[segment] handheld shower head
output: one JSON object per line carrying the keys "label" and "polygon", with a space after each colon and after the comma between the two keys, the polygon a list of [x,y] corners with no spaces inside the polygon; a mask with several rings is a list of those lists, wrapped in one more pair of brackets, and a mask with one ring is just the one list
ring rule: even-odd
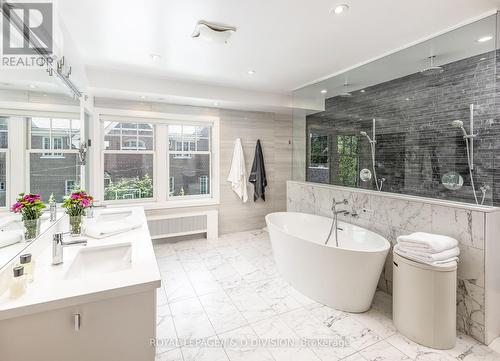
{"label": "handheld shower head", "polygon": [[361,131],[360,134],[361,136],[365,136],[366,138],[367,134],[365,131]]}
{"label": "handheld shower head", "polygon": [[463,121],[459,120],[455,120],[452,122],[452,126],[455,128],[461,129],[462,132],[464,137],[467,137],[468,135],[463,125]]}

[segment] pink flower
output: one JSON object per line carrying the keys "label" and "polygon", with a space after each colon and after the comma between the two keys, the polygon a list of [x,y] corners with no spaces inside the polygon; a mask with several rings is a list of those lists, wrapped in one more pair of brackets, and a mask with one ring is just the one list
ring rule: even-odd
{"label": "pink flower", "polygon": [[79,203],[80,205],[84,207],[88,207],[90,203],[90,201],[89,200],[84,198],[85,199],[81,199]]}
{"label": "pink flower", "polygon": [[19,211],[22,207],[23,209],[23,206],[19,201],[15,203],[11,206],[11,211],[15,213]]}

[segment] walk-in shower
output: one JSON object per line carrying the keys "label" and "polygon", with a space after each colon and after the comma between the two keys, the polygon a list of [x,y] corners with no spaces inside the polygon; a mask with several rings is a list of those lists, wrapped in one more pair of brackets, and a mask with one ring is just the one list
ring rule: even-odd
{"label": "walk-in shower", "polygon": [[371,137],[364,131],[360,131],[360,135],[367,138],[369,142],[370,146],[371,154],[372,167],[373,171],[373,176],[377,190],[377,191],[381,191],[383,186],[383,182],[385,181],[385,178],[384,178],[380,180],[377,178],[376,169],[376,121],[375,117],[372,121],[372,137]]}

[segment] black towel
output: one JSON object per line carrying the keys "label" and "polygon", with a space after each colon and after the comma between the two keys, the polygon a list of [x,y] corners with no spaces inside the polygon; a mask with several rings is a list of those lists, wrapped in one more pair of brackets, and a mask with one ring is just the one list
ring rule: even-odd
{"label": "black towel", "polygon": [[267,181],[265,168],[263,156],[261,147],[260,140],[257,140],[254,159],[251,171],[249,178],[249,182],[254,185],[254,202],[261,198],[265,201],[265,188],[267,185]]}

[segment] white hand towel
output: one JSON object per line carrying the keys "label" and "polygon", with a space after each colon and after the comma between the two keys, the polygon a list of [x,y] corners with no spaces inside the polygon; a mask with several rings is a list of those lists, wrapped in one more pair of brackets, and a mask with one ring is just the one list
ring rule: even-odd
{"label": "white hand towel", "polygon": [[406,248],[400,244],[397,244],[394,249],[395,249],[397,253],[419,260],[424,261],[429,263],[442,262],[448,262],[452,259],[454,259],[458,257],[460,253],[460,249],[457,247],[450,249],[437,253],[418,252],[411,249]]}
{"label": "white hand towel", "polygon": [[247,187],[247,183],[248,179],[246,169],[243,150],[240,138],[237,138],[235,142],[231,166],[227,181],[231,182],[232,190],[236,193],[243,203],[247,202],[248,198]]}
{"label": "white hand towel", "polygon": [[23,237],[22,238],[22,233],[18,231],[1,231],[0,234],[0,248],[8,246],[22,241]]}
{"label": "white hand towel", "polygon": [[101,238],[108,237],[114,235],[132,230],[141,226],[143,224],[139,221],[135,220],[131,217],[127,217],[123,220],[115,221],[98,222],[90,221],[84,225],[84,233],[89,236],[95,238]]}
{"label": "white hand towel", "polygon": [[421,232],[416,232],[409,235],[402,235],[397,238],[398,244],[401,244],[406,249],[410,249],[414,250],[418,252],[437,253],[450,249],[457,247],[458,241],[451,237]]}

